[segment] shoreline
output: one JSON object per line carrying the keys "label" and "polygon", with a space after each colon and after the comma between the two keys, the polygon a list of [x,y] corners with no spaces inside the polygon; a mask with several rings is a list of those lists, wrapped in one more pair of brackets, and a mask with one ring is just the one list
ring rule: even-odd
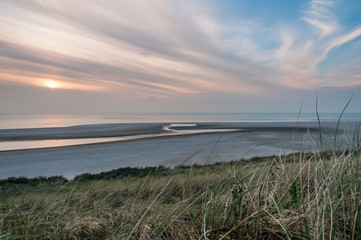
{"label": "shoreline", "polygon": [[101,144],[134,141],[169,136],[180,136],[213,133],[221,133],[242,131],[247,132],[253,131],[257,132],[261,131],[270,132],[291,131],[304,132],[308,131],[313,132],[317,131],[316,126],[309,126],[310,123],[305,123],[308,125],[297,126],[293,123],[265,123],[261,124],[249,123],[218,123],[163,123],[141,124],[105,124],[85,125],[54,128],[41,128],[0,130],[0,152],[5,152],[23,150],[52,148],[72,146],[79,146],[93,144]]}
{"label": "shoreline", "polygon": [[[315,153],[308,152],[304,153],[299,152],[290,153],[278,156],[277,155],[261,156],[255,156],[249,159],[244,159],[242,158],[238,160],[224,162],[224,161],[215,162],[215,163],[201,165],[197,164],[189,165],[178,165],[172,168],[166,167],[161,165],[154,167],[123,167],[116,169],[108,171],[96,173],[88,173],[88,172],[77,175],[72,179],[68,179],[61,175],[47,176],[40,176],[32,178],[22,177],[10,177],[6,179],[0,179],[0,187],[9,183],[12,184],[40,183],[63,182],[69,182],[97,180],[104,180],[119,179],[127,177],[145,177],[149,174],[154,173],[165,172],[169,173],[171,171],[179,169],[202,168],[216,167],[222,165],[232,166],[237,165],[240,163],[246,164],[253,163],[261,163],[269,161],[276,158],[282,158],[285,163],[293,162],[295,158],[301,156],[302,154],[304,158],[308,158],[315,155]],[[337,156],[342,154],[342,151],[336,152],[329,150],[317,152],[321,157],[328,157],[334,154]]]}
{"label": "shoreline", "polygon": [[[243,158],[249,159],[255,156],[281,155],[287,153],[303,151],[309,151],[313,152],[326,149],[332,149],[335,123],[328,123],[322,130],[324,144],[321,149],[318,142],[319,133],[316,128],[319,123],[297,123],[273,123],[261,124],[249,123],[197,123],[196,130],[219,129],[238,129],[238,131],[226,132],[210,132],[176,135],[156,136],[144,138],[116,141],[57,147],[22,150],[0,151],[0,179],[11,177],[29,177],[62,175],[69,179],[86,172],[97,173],[123,167],[155,167],[161,165],[172,168],[191,156],[187,164],[209,164],[221,161],[231,161]],[[133,132],[144,130],[149,131],[155,128],[159,130],[166,124],[136,125],[126,125],[129,131]],[[175,126],[176,131],[195,130],[195,126]],[[110,130],[109,127],[124,128],[124,125],[100,125]],[[79,127],[88,132],[93,130],[87,125]],[[340,135],[347,133],[347,129],[343,127],[339,130]],[[97,131],[103,130],[99,127]]]}
{"label": "shoreline", "polygon": [[[260,123],[254,122],[173,122],[165,122],[163,123],[123,123],[101,124],[92,124],[61,127],[28,128],[6,129],[0,129],[0,141],[12,141],[35,140],[48,140],[71,139],[94,138],[122,137],[126,136],[148,134],[156,134],[168,132],[164,127],[172,125],[185,125],[183,126],[177,126],[169,128],[172,130],[186,130],[217,129],[255,130],[275,130],[279,131],[284,130],[305,130],[309,129],[312,131],[318,129],[318,122],[264,122]],[[337,122],[333,121],[322,123],[326,128],[335,127]],[[346,122],[353,125],[358,122]]]}
{"label": "shoreline", "polygon": [[[69,145],[50,147],[32,148],[26,149],[4,150],[0,150],[0,154],[2,153],[6,153],[24,151],[38,150],[55,149],[70,148],[75,147],[98,146],[110,144],[117,144],[135,142],[149,140],[165,139],[169,138],[182,137],[186,137],[190,135],[195,135],[193,136],[202,135],[223,134],[229,133],[232,132],[239,132],[243,130],[237,130],[235,131],[223,131],[209,132],[191,133],[187,133],[180,135],[163,135],[155,136],[137,137],[139,135],[133,135],[130,137],[135,137],[134,139],[115,140],[109,141],[89,143],[79,144]],[[45,139],[45,141],[48,140],[64,140],[62,139]],[[44,140],[40,140],[38,141],[42,141]],[[113,137],[108,137],[111,138]]]}

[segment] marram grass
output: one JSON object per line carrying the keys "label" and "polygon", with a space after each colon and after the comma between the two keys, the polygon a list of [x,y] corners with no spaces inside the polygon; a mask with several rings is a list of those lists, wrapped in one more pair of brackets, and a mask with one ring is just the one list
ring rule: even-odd
{"label": "marram grass", "polygon": [[172,170],[163,168],[155,168],[145,172],[140,169],[132,169],[142,174],[117,174],[113,171],[110,175],[83,175],[72,181],[66,181],[62,178],[29,182],[16,183],[3,181],[0,187],[0,239],[361,239],[361,159],[359,146],[343,152],[301,153],[263,158],[255,158],[249,161],[242,160],[237,162],[216,164],[207,166],[179,167]]}

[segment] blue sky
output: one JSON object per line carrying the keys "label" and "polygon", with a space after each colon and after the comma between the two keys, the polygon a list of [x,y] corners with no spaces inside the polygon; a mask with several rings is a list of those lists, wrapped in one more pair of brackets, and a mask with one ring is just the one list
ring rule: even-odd
{"label": "blue sky", "polygon": [[350,96],[356,94],[349,108],[349,112],[360,112],[361,90],[361,2],[354,0],[270,1],[224,1],[218,0],[204,1],[165,1],[160,0],[106,1],[39,0],[35,1],[17,0],[2,0],[0,6],[0,106],[4,113],[87,113],[120,112],[296,112],[303,101],[304,111],[311,112],[315,110],[315,92],[319,92],[320,112],[340,112]]}

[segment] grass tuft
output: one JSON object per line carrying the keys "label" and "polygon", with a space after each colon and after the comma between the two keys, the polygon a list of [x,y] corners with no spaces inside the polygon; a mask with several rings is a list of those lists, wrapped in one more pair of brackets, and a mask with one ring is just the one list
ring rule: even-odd
{"label": "grass tuft", "polygon": [[68,182],[61,177],[30,179],[9,179],[0,181],[0,239],[256,239],[361,239],[361,160],[359,143],[352,148],[341,151],[325,151],[317,153],[294,153],[282,156],[260,157],[247,160],[203,166],[179,166],[172,170],[163,167],[139,169],[130,168],[114,170],[106,173],[81,175]]}

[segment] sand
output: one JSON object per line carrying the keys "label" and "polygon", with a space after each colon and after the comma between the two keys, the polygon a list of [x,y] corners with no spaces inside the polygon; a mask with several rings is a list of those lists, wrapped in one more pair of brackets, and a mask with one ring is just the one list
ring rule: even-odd
{"label": "sand", "polygon": [[[184,164],[208,164],[221,161],[229,161],[256,156],[276,155],[300,151],[315,151],[320,150],[318,136],[317,123],[199,123],[196,127],[186,126],[173,128],[177,130],[202,129],[217,129],[218,132],[212,132],[185,135],[163,136],[156,135],[163,132],[165,123],[160,124],[111,124],[91,125],[62,128],[34,129],[0,130],[0,140],[15,140],[98,137],[104,137],[125,136],[141,134],[156,134],[152,137],[123,141],[63,147],[26,150],[8,151],[0,151],[0,179],[11,177],[29,177],[61,175],[70,179],[77,175],[88,172],[93,173],[110,170],[122,167],[142,167],[163,165],[167,167],[173,167],[181,164],[188,159]],[[333,137],[336,123],[325,123],[322,130],[324,148],[331,148],[333,144]],[[350,122],[347,126],[341,125],[341,139],[350,138],[352,134],[347,131],[356,125]],[[235,131],[219,132],[220,129],[234,129]]]}

